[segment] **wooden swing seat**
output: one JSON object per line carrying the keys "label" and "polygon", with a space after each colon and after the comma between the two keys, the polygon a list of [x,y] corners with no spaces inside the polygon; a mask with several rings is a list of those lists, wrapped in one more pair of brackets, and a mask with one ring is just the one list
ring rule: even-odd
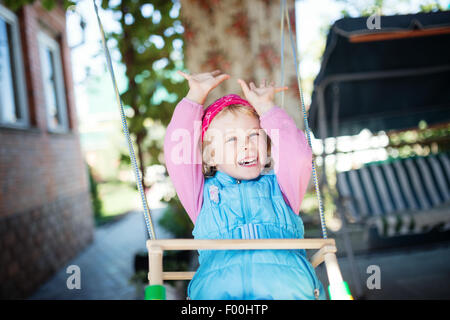
{"label": "wooden swing seat", "polygon": [[256,239],[252,240],[232,239],[208,240],[180,239],[147,240],[147,247],[149,255],[149,269],[148,278],[150,285],[163,285],[163,280],[190,280],[194,276],[195,272],[163,272],[163,254],[165,250],[171,251],[180,250],[268,250],[299,249],[318,250],[310,259],[311,264],[315,268],[325,261],[329,279],[342,279],[336,257],[335,253],[337,252],[335,240],[331,239],[311,238],[313,239]]}

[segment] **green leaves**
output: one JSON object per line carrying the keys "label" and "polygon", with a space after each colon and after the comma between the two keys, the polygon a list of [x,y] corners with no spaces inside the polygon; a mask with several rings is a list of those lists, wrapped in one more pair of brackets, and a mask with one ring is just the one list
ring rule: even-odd
{"label": "green leaves", "polygon": [[55,0],[41,0],[41,2],[42,6],[48,10],[52,10],[55,6],[56,4]]}
{"label": "green leaves", "polygon": [[[180,5],[178,0],[162,0],[149,2],[142,0],[129,0],[115,1],[116,6],[111,6],[108,0],[102,0],[102,8],[121,14],[116,14],[122,31],[110,34],[107,38],[114,38],[121,56],[121,61],[126,67],[126,76],[128,80],[128,89],[121,94],[122,102],[135,112],[128,119],[130,134],[136,138],[138,157],[145,162],[143,166],[159,163],[161,156],[163,144],[151,137],[151,131],[169,123],[176,103],[188,90],[186,82],[174,80],[175,70],[184,64],[178,57],[182,57],[182,46],[174,47],[173,41],[183,41],[183,37],[181,25],[176,8]],[[178,49],[178,55],[172,53]],[[149,122],[148,118],[154,120]],[[126,162],[126,158],[121,158]],[[149,127],[148,123],[152,123]]]}
{"label": "green leaves", "polygon": [[[25,5],[32,4],[37,1],[35,0],[5,0],[4,5],[13,11],[17,11]],[[50,10],[54,9],[59,1],[57,0],[40,0],[42,6],[46,9],[50,11]],[[75,1],[67,0],[63,0],[63,6],[64,10],[66,10],[71,6],[76,4],[76,2]]]}
{"label": "green leaves", "polygon": [[31,4],[36,1],[34,0],[5,0],[4,3],[4,5],[13,11],[17,11],[18,10],[23,6],[29,4]]}

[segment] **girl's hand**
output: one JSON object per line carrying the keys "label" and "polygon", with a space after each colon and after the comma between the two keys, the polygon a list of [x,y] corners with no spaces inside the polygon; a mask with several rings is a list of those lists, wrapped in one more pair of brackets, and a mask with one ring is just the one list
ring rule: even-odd
{"label": "girl's hand", "polygon": [[187,98],[200,104],[203,105],[210,91],[217,87],[221,83],[231,77],[227,74],[220,74],[223,73],[219,70],[214,70],[216,71],[206,73],[202,73],[189,75],[181,71],[177,71],[177,73],[184,77],[188,81],[190,89],[186,97]]}
{"label": "girl's hand", "polygon": [[256,87],[254,83],[250,81],[250,88],[244,80],[238,79],[237,81],[241,86],[245,96],[251,105],[255,108],[257,112],[260,116],[269,110],[275,105],[273,101],[276,93],[287,90],[289,87],[275,87],[274,82],[269,83],[264,79],[260,82],[260,86]]}

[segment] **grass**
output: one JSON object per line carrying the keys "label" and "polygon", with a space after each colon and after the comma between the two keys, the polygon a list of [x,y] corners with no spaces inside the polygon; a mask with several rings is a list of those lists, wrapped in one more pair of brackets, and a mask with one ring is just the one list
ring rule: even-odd
{"label": "grass", "polygon": [[102,214],[98,222],[99,224],[110,221],[127,212],[139,208],[139,198],[138,191],[131,185],[120,182],[108,182],[104,183],[99,183],[98,188],[99,196],[102,201]]}

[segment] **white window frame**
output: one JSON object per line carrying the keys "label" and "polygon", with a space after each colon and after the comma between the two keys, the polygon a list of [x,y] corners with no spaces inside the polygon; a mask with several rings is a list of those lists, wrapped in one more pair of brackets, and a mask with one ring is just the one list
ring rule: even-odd
{"label": "white window frame", "polygon": [[29,119],[28,104],[26,84],[25,80],[22,53],[22,48],[21,44],[18,19],[14,13],[0,4],[0,16],[11,28],[11,42],[13,47],[9,49],[12,54],[13,65],[10,67],[15,74],[13,89],[18,91],[14,93],[17,95],[16,108],[19,108],[22,117],[15,122],[7,122],[4,119],[4,109],[0,108],[0,127],[9,127],[24,128],[29,126]]}
{"label": "white window frame", "polygon": [[[52,51],[55,77],[56,93],[55,91],[56,96],[58,112],[60,116],[60,124],[56,127],[52,127],[49,125],[51,121],[51,117],[47,106],[49,105],[45,102],[47,121],[47,129],[51,132],[69,132],[67,103],[66,102],[65,85],[63,73],[62,63],[60,47],[59,43],[49,35],[43,31],[40,31],[38,35],[39,51],[41,66],[42,83],[45,83],[43,68],[45,63],[44,56],[42,51],[44,48]],[[43,92],[44,98],[45,101],[45,92]]]}

